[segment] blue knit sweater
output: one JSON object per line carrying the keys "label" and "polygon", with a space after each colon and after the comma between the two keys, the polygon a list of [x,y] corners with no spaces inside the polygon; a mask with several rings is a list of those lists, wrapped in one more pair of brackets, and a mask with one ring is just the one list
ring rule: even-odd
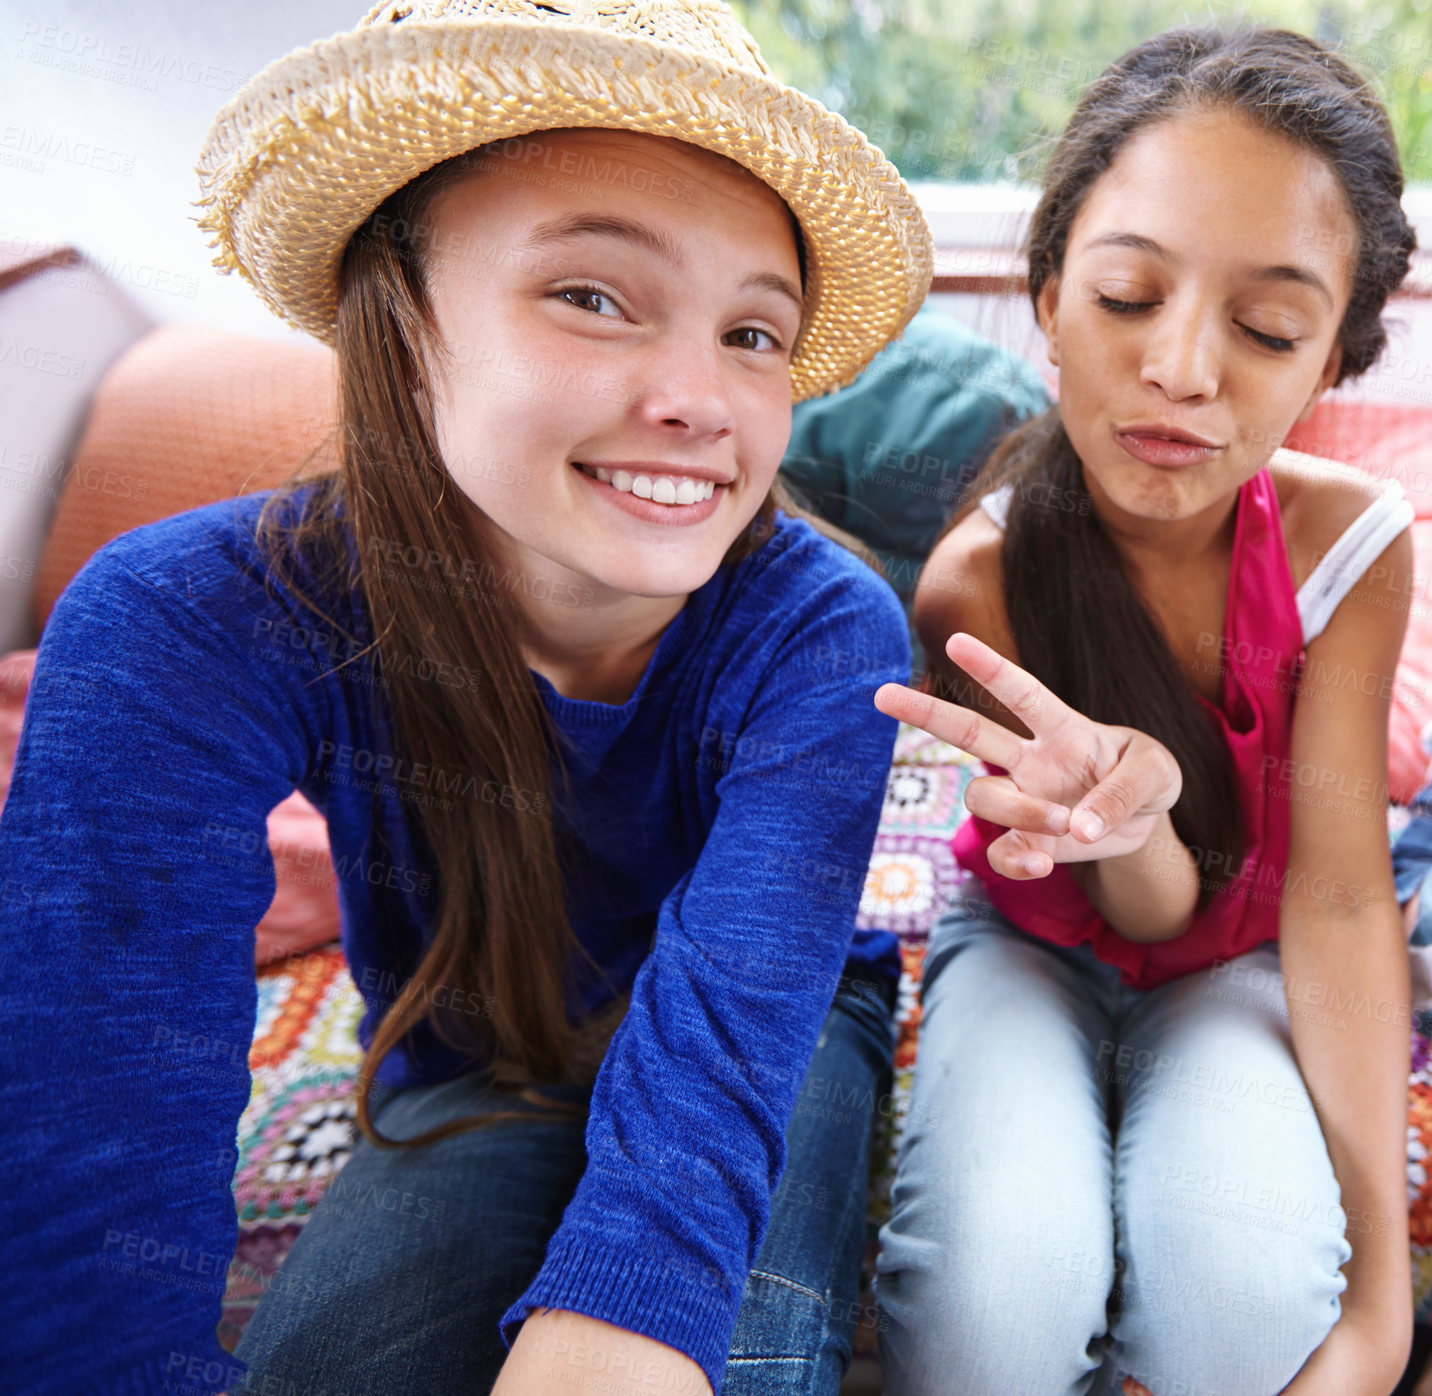
{"label": "blue knit sweater", "polygon": [[[208,1391],[234,1384],[243,1369],[215,1341],[223,1276],[238,1233],[230,1188],[236,1125],[250,1092],[246,1056],[256,1009],[253,932],[276,890],[265,817],[296,787],[325,814],[339,880],[343,951],[366,1004],[362,1043],[414,964],[436,902],[436,867],[409,836],[405,798],[496,799],[520,816],[529,794],[389,759],[387,709],[368,659],[331,672],[351,648],[279,584],[266,585],[253,531],[260,494],[205,507],[122,535],[95,554],[60,597],[43,632],[0,838],[0,1139],[0,1181],[10,1225],[0,1356],[7,1386],[32,1393],[151,1392],[176,1379]],[[878,684],[909,679],[909,647],[900,603],[885,582],[806,524],[779,513],[777,534],[757,553],[696,590],[662,637],[634,694],[621,706],[566,698],[535,675],[543,702],[570,744],[571,798],[555,803],[575,932],[611,978],[584,980],[584,1007],[629,989],[632,999],[595,1083],[586,1137],[588,1166],[531,1286],[501,1321],[507,1343],[532,1308],[567,1308],[658,1339],[695,1359],[718,1391],[736,1314],[785,1162],[784,1132],[843,966],[868,976],[899,973],[893,936],[852,931],[896,730],[870,701]],[[444,1079],[474,1064],[423,1033],[412,1050],[391,1053],[379,1078],[397,1086]],[[338,596],[328,612],[360,637],[371,633],[354,597]],[[232,1051],[185,1051],[197,1032]],[[434,682],[468,682],[461,667],[442,666]]]}

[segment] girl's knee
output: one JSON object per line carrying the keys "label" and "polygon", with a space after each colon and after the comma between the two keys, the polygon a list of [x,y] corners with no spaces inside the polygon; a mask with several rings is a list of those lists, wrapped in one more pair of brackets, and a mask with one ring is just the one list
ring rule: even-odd
{"label": "girl's knee", "polygon": [[1169,1249],[1182,1257],[1177,1263],[1128,1271],[1115,1299],[1122,1313],[1115,1326],[1122,1366],[1157,1396],[1273,1396],[1287,1385],[1336,1323],[1346,1281],[1337,1266],[1345,1250],[1311,1228],[1292,1226],[1286,1233],[1243,1239],[1241,1246],[1213,1251],[1190,1236],[1188,1245]]}
{"label": "girl's knee", "polygon": [[1106,1305],[1112,1279],[1112,1260],[1105,1249],[1011,1244],[993,1248],[969,1243],[919,1245],[895,1249],[883,1239],[875,1290],[877,1331],[885,1396],[1005,1396],[1011,1392],[1062,1393],[1073,1391],[1081,1378],[1098,1366],[1097,1350],[1106,1328]]}
{"label": "girl's knee", "polygon": [[1098,1323],[1084,1329],[1066,1322],[1059,1333],[1011,1314],[996,1323],[992,1317],[977,1325],[967,1314],[960,1328],[952,1328],[929,1315],[913,1326],[897,1322],[882,1309],[877,1327],[883,1396],[1007,1396],[1015,1391],[1063,1396],[1085,1389],[1081,1383],[1099,1366],[1103,1342],[1102,1304]]}

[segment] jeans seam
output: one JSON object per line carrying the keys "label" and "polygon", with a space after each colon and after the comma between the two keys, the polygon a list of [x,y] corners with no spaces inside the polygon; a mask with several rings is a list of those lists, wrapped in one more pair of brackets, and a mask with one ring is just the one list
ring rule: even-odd
{"label": "jeans seam", "polygon": [[778,1284],[788,1287],[814,1299],[824,1307],[828,1307],[827,1299],[809,1287],[767,1271],[754,1269],[750,1272],[751,1276],[766,1279]]}
{"label": "jeans seam", "polygon": [[[868,1199],[870,1164],[873,1156],[875,1120],[873,1115],[866,1123],[867,1139],[866,1166],[863,1171],[866,1185],[863,1190],[854,1189],[848,1195],[838,1234],[838,1239],[843,1239],[848,1228],[854,1225],[860,1238],[859,1253],[862,1258],[857,1264],[854,1303],[858,1312],[863,1274],[863,1259]],[[833,1286],[823,1316],[820,1352],[824,1353],[838,1339],[848,1350],[844,1359],[847,1372],[854,1353],[854,1323],[850,1325],[851,1333],[837,1335],[833,1322],[833,1312],[830,1302],[834,1297]],[[892,1065],[886,1064],[875,1084],[882,1087],[892,1074]]]}

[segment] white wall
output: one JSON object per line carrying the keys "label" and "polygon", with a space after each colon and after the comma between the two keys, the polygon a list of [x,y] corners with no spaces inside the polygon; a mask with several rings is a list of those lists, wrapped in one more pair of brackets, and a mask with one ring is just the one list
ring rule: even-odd
{"label": "white wall", "polygon": [[360,0],[145,0],[0,0],[0,251],[53,241],[70,242],[85,250],[160,322],[196,321],[279,338],[294,334],[265,307],[242,279],[215,272],[191,202],[198,194],[193,165],[213,116],[250,76],[277,56],[354,25],[369,6]]}

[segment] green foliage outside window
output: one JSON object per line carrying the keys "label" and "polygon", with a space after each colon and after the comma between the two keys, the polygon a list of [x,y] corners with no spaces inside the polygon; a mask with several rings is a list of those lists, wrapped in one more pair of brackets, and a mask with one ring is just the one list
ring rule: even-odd
{"label": "green foliage outside window", "polygon": [[907,179],[987,182],[1037,179],[1042,140],[1058,133],[1083,88],[1111,61],[1147,37],[1176,25],[1241,22],[1284,26],[1332,43],[1371,80],[1390,113],[1409,182],[1432,182],[1432,0],[1396,0],[1367,4],[1352,0],[1261,0],[1235,8],[1217,3],[1202,11],[1166,0],[810,0],[732,0],[775,72],[848,118],[888,154]]}

